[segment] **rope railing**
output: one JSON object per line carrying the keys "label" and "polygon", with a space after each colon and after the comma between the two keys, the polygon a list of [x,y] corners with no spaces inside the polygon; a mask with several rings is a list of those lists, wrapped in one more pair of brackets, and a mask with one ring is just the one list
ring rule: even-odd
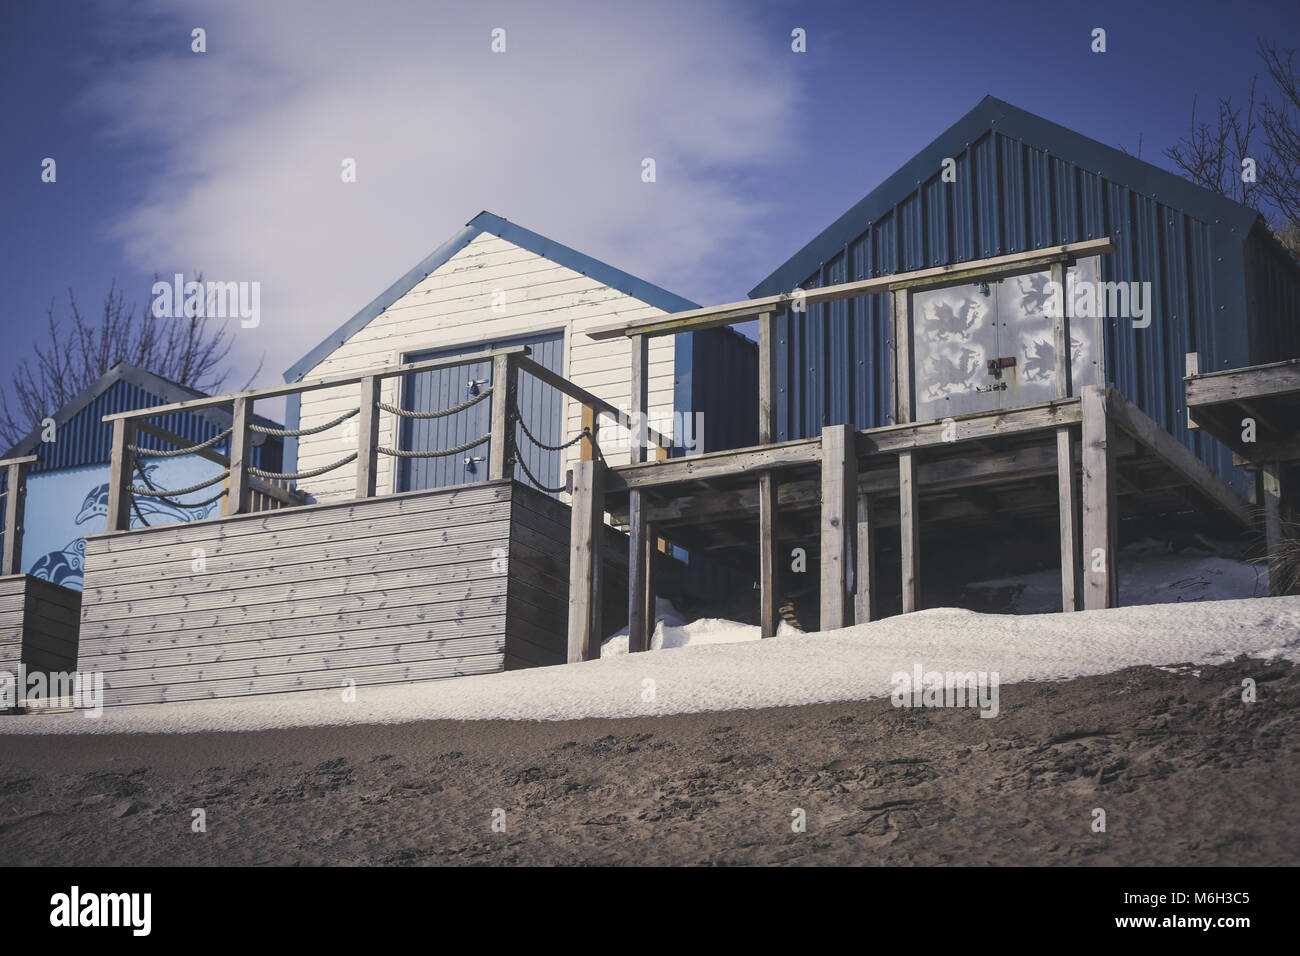
{"label": "rope railing", "polygon": [[437,419],[447,417],[468,409],[476,405],[491,395],[494,390],[490,387],[460,404],[445,409],[427,412],[420,412],[395,406],[381,402],[376,403],[377,407],[382,410],[409,419]]}
{"label": "rope railing", "polygon": [[[109,494],[109,531],[125,530],[133,510],[142,522],[149,508],[140,509],[146,498],[184,508],[201,507],[226,495],[226,513],[232,516],[256,509],[258,482],[300,482],[354,466],[358,499],[377,494],[379,455],[392,460],[447,459],[486,445],[485,460],[487,481],[515,476],[552,495],[566,488],[548,485],[539,477],[538,458],[545,459],[546,471],[554,470],[553,458],[586,441],[581,457],[604,459],[595,434],[595,416],[608,413],[621,422],[627,417],[596,396],[528,358],[527,347],[510,348],[422,361],[345,376],[336,376],[103,416],[115,425]],[[254,466],[253,435],[300,439],[318,435],[356,419],[356,449],[320,466],[288,471],[274,471]],[[427,373],[444,374],[460,367],[490,363],[492,371],[478,392],[449,407],[428,411],[405,407],[383,389],[386,380]],[[347,385],[359,385],[359,405],[317,425],[280,429],[253,416],[253,403],[258,399],[296,395],[322,389],[338,389]],[[526,410],[519,407],[521,373],[583,406],[582,429],[566,441],[544,441],[525,418]],[[381,432],[400,436],[399,422],[450,420],[476,407],[491,407],[487,432],[445,448],[401,448],[410,439],[381,442]],[[230,410],[230,426],[205,441],[165,450],[145,447],[137,437],[138,431],[174,443],[181,438],[149,422],[167,415],[220,407]],[[179,489],[164,489],[142,472],[140,480],[133,480],[141,460],[178,458],[196,454],[226,468],[217,477]],[[175,500],[225,481],[221,494],[193,504]],[[319,440],[302,446],[309,461],[322,459]],[[278,497],[285,506],[301,503],[296,497]],[[214,450],[224,440],[228,446]]]}
{"label": "rope railing", "polygon": [[318,434],[338,425],[359,414],[361,409],[359,407],[349,411],[326,423],[309,428],[287,429],[278,429],[250,423],[249,430],[262,434],[279,437],[304,437]]}
{"label": "rope railing", "polygon": [[192,454],[210,448],[232,433],[232,428],[227,428],[206,441],[195,445],[169,450],[162,450],[143,448],[132,443],[127,446],[136,457],[157,458],[169,458]]}
{"label": "rope railing", "polygon": [[312,470],[287,473],[279,473],[269,472],[249,466],[246,471],[252,476],[268,480],[297,480],[314,477],[328,472],[354,461],[359,456],[356,451],[330,464]]}

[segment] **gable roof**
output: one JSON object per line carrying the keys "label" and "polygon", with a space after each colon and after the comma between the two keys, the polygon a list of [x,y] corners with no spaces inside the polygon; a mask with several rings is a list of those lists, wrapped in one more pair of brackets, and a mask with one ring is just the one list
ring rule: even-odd
{"label": "gable roof", "polygon": [[1084,168],[1137,192],[1178,208],[1209,224],[1219,220],[1234,226],[1243,239],[1261,215],[1257,211],[1209,191],[1173,173],[989,95],[752,289],[750,297],[761,297],[791,290],[861,235],[868,225],[886,216],[901,201],[939,173],[943,159],[957,156],[983,135],[994,130]]}
{"label": "gable roof", "polygon": [[[120,383],[133,386],[157,400],[152,404],[170,404],[209,396],[204,392],[180,384],[149,371],[122,361],[114,365],[110,370],[71,399],[52,415],[57,432],[90,406],[94,401]],[[39,425],[5,453],[4,457],[16,457],[38,453],[42,446],[41,436],[44,429]],[[191,409],[186,414],[201,418],[220,430],[230,427],[232,416],[231,412],[219,407]],[[256,423],[264,427],[283,428],[279,423],[259,415],[253,415]],[[268,437],[254,432],[253,444],[261,444]],[[114,411],[132,410],[127,408],[115,408]]]}
{"label": "gable roof", "polygon": [[668,313],[691,310],[700,307],[693,302],[484,210],[452,237],[386,289],[317,345],[283,374],[286,382],[299,381],[353,335],[463,249],[480,234],[489,233]]}

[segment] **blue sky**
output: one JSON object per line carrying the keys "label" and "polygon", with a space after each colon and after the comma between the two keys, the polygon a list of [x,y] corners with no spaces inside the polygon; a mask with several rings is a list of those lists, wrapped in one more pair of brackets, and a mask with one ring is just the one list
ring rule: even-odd
{"label": "blue sky", "polygon": [[[144,307],[154,273],[203,271],[209,278],[262,283],[262,324],[235,332],[230,387],[238,387],[264,354],[261,384],[276,382],[285,368],[484,208],[704,304],[736,299],[989,93],[1087,135],[1167,166],[1161,151],[1186,132],[1194,95],[1206,116],[1219,96],[1243,97],[1258,66],[1257,39],[1300,47],[1300,3],[1244,3],[705,3],[633,4],[370,2],[4,2],[0,7],[0,103],[4,124],[0,281],[4,287],[2,381],[41,331],[51,297],[63,316],[68,285],[93,313],[112,279]],[[190,52],[190,30],[206,29],[208,53]],[[1107,29],[1108,52],[1089,49],[1092,28]],[[356,158],[358,182],[342,184],[340,162]],[[44,157],[57,160],[57,183],[39,181]],[[641,182],[642,158],[656,158],[657,182]],[[489,50],[494,27],[506,28],[506,53]],[[791,52],[790,32],[807,31],[807,53]]]}

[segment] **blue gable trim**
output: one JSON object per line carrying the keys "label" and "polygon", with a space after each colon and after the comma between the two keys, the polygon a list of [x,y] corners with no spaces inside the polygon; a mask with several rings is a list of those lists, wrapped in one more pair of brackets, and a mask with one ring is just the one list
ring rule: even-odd
{"label": "blue gable trim", "polygon": [[685,311],[698,308],[697,304],[484,210],[459,232],[386,289],[285,372],[285,382],[298,381],[353,335],[469,244],[475,237],[484,232],[492,234],[666,312]]}
{"label": "blue gable trim", "polygon": [[561,265],[668,313],[697,309],[699,305],[664,289],[488,212],[484,211],[474,218],[469,225],[492,234]]}
{"label": "blue gable trim", "polygon": [[417,284],[470,243],[482,231],[470,225],[464,228],[391,285],[315,347],[283,374],[286,382],[298,381],[353,335],[409,291]]}
{"label": "blue gable trim", "polygon": [[995,130],[1158,200],[1183,210],[1208,224],[1220,220],[1236,228],[1243,238],[1259,217],[1259,212],[1192,184],[1184,178],[988,95],[980,103],[750,291],[750,297],[761,297],[790,291],[862,234],[867,225],[892,212],[897,203],[916,191],[918,182],[925,182],[936,175],[944,158],[957,156],[980,137]]}

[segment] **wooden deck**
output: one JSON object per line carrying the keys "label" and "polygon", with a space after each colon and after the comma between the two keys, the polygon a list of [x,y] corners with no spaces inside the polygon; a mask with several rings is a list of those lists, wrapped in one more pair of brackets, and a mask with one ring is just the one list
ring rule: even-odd
{"label": "wooden deck", "polygon": [[1198,373],[1194,355],[1189,357],[1189,375],[1184,379],[1190,421],[1233,450],[1236,463],[1257,473],[1256,497],[1261,507],[1266,551],[1270,559],[1270,590],[1276,595],[1289,591],[1279,577],[1277,560],[1288,525],[1294,523],[1300,507],[1295,498],[1300,487],[1300,359],[1257,366]]}

